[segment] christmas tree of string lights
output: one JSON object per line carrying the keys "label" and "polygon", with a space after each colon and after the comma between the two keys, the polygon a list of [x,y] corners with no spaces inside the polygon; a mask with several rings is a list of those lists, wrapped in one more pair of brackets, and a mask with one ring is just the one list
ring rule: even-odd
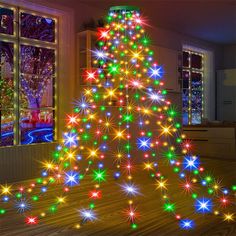
{"label": "christmas tree of string lights", "polygon": [[[92,178],[91,185],[92,187],[88,194],[89,204],[87,208],[78,209],[82,224],[88,221],[96,221],[99,217],[95,209],[95,201],[103,197],[102,185],[112,174],[118,182],[120,193],[126,195],[128,204],[124,211],[125,217],[133,229],[137,228],[137,221],[140,215],[135,200],[141,193],[139,184],[135,180],[133,172],[134,168],[146,171],[162,194],[163,210],[173,215],[182,229],[192,229],[195,225],[195,221],[177,212],[178,206],[171,197],[168,191],[168,180],[159,169],[159,162],[166,161],[182,182],[181,186],[192,199],[192,206],[196,213],[206,214],[210,213],[220,217],[225,221],[234,221],[234,211],[232,210],[235,206],[234,193],[236,189],[235,185],[228,188],[223,187],[217,179],[207,174],[201,164],[199,157],[192,153],[190,143],[181,132],[181,125],[178,118],[179,113],[167,98],[167,92],[163,88],[164,70],[153,58],[153,52],[150,48],[150,40],[144,29],[145,23],[137,8],[131,7],[112,7],[109,12],[104,28],[99,28],[97,47],[94,51],[94,67],[98,68],[85,71],[85,79],[90,85],[84,88],[81,98],[76,101],[73,113],[67,116],[67,130],[63,135],[63,139],[54,152],[52,160],[43,162],[42,176],[28,186],[16,188],[8,185],[1,185],[2,206],[0,213],[5,214],[9,205],[13,202],[18,212],[24,215],[27,224],[36,224],[43,218],[57,211],[66,201],[72,191],[79,188],[85,179]],[[58,196],[47,209],[39,209],[37,214],[32,215],[31,210],[37,207],[37,202],[45,196],[50,186],[59,186]],[[205,189],[205,196],[201,196],[196,187],[198,185]],[[109,163],[113,163],[114,168],[109,168]]]}

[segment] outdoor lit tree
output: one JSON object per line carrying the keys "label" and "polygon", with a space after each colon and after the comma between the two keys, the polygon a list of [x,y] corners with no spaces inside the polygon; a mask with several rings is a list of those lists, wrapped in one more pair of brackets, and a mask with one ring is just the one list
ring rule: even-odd
{"label": "outdoor lit tree", "polygon": [[[182,182],[181,188],[192,197],[192,206],[196,213],[211,213],[221,217],[228,222],[234,219],[233,204],[233,193],[236,189],[235,184],[232,189],[222,187],[216,178],[210,175],[206,174],[198,156],[192,153],[190,143],[182,133],[179,113],[168,99],[167,92],[163,87],[164,73],[162,66],[154,60],[153,53],[150,47],[150,40],[144,28],[146,24],[145,20],[140,16],[139,10],[133,7],[112,7],[106,19],[107,23],[103,29],[99,28],[97,47],[94,51],[94,69],[86,71],[85,75],[88,85],[82,93],[81,97],[75,103],[74,112],[67,117],[67,130],[63,135],[63,140],[54,152],[52,161],[45,161],[41,178],[37,179],[30,187],[18,189],[18,197],[16,206],[19,212],[25,212],[27,224],[34,224],[50,212],[55,212],[59,206],[66,201],[66,195],[82,183],[87,175],[92,177],[92,186],[89,196],[90,202],[88,208],[79,209],[82,222],[97,220],[98,216],[95,210],[95,200],[102,198],[102,183],[108,180],[107,176],[113,175],[118,182],[121,192],[127,196],[128,204],[124,212],[133,229],[137,228],[137,221],[139,213],[135,200],[137,196],[141,194],[140,185],[136,180],[132,170],[140,168],[148,173],[156,184],[156,188],[161,190],[164,211],[173,214],[182,229],[192,229],[195,224],[193,220],[178,213],[178,206],[168,192],[168,183],[172,180],[167,178],[159,168],[159,162],[167,162]],[[62,192],[58,191],[58,199],[46,210],[42,210],[36,217],[27,212],[31,207],[30,201],[36,201],[47,192],[48,186],[56,184],[62,187]],[[8,202],[12,192],[9,186],[5,185],[2,188],[2,195],[7,197]],[[27,192],[36,192],[40,192],[29,199]],[[197,191],[198,185],[203,187]],[[0,211],[5,214],[5,208]],[[220,206],[228,207],[226,210]],[[206,190],[203,195],[202,189]]]}

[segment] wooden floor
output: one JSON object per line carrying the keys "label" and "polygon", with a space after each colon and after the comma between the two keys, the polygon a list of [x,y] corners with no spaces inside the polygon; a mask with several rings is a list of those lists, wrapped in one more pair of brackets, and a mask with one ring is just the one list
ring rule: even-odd
{"label": "wooden floor", "polygon": [[[24,224],[24,218],[13,210],[8,214],[0,218],[0,236],[44,236],[48,235],[53,236],[59,235],[68,236],[76,235],[81,236],[92,235],[96,236],[135,235],[140,236],[144,235],[157,236],[182,236],[186,235],[207,236],[236,236],[236,223],[225,223],[220,219],[212,215],[194,214],[193,207],[193,200],[188,196],[179,190],[179,182],[168,166],[161,166],[162,173],[168,176],[172,196],[177,208],[182,215],[186,218],[193,218],[196,223],[195,229],[190,231],[180,230],[177,223],[170,214],[163,212],[160,192],[156,190],[154,184],[146,172],[137,170],[134,180],[135,183],[139,184],[142,194],[137,199],[138,206],[141,216],[139,221],[137,230],[131,230],[129,224],[125,222],[122,212],[127,205],[127,199],[120,191],[119,182],[114,181],[111,175],[108,180],[104,185],[103,192],[103,198],[96,201],[96,212],[99,217],[97,221],[83,225],[80,229],[76,229],[74,225],[80,222],[78,210],[88,206],[87,196],[88,190],[91,190],[91,186],[90,177],[81,184],[80,187],[73,190],[68,197],[67,202],[64,206],[60,208],[56,214],[47,217],[36,226],[28,226]],[[201,160],[208,169],[207,173],[222,177],[222,183],[226,186],[236,182],[236,162],[207,159]],[[43,209],[48,207],[53,199],[58,195],[59,189],[53,187],[43,201],[40,201],[40,205],[36,205],[35,208]]]}

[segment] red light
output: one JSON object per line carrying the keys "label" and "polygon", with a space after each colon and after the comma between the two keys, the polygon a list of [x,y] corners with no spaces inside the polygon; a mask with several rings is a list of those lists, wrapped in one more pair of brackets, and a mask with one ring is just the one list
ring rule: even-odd
{"label": "red light", "polygon": [[96,199],[100,199],[101,197],[101,191],[94,190],[94,191],[89,192],[89,198]]}
{"label": "red light", "polygon": [[38,218],[36,217],[27,217],[26,220],[26,224],[30,225],[34,225],[38,223]]}

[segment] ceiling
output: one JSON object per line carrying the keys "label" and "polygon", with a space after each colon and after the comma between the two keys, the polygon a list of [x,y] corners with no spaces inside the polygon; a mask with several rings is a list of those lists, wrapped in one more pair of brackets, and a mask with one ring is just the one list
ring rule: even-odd
{"label": "ceiling", "polygon": [[222,44],[236,44],[236,0],[232,1],[224,0],[125,0],[127,1],[121,0],[57,0],[56,2],[66,6],[76,8],[76,4],[79,2],[90,6],[99,8],[104,11],[104,16],[110,7],[116,5],[132,5],[140,7],[142,14],[148,18],[151,25],[167,29],[185,34],[211,42]]}

